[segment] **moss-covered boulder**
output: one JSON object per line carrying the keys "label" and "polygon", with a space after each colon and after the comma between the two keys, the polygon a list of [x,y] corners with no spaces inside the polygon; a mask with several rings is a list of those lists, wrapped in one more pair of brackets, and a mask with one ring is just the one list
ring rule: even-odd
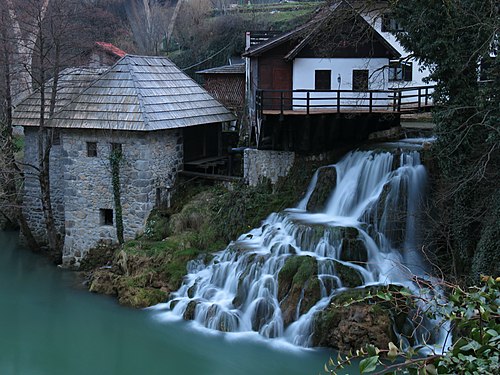
{"label": "moss-covered boulder", "polygon": [[361,239],[357,238],[350,238],[348,237],[343,239],[340,252],[340,260],[350,262],[361,264],[366,264],[368,260],[368,253],[365,244]]}
{"label": "moss-covered boulder", "polygon": [[117,291],[117,281],[119,278],[119,276],[111,272],[107,269],[101,269],[94,271],[89,283],[89,291],[91,292],[103,294],[116,296],[118,292]]}
{"label": "moss-covered boulder", "polygon": [[136,308],[143,308],[151,306],[166,301],[168,296],[166,292],[160,289],[149,287],[122,287],[118,289],[118,300],[120,304]]}
{"label": "moss-covered boulder", "polygon": [[363,278],[359,272],[353,268],[336,261],[335,262],[335,270],[337,275],[340,279],[343,287],[353,288],[358,287],[364,284]]}
{"label": "moss-covered boulder", "polygon": [[317,262],[313,257],[307,256],[290,256],[286,261],[278,276],[278,298],[285,327],[297,319],[297,308],[300,303],[299,312],[300,315],[308,311],[320,298],[320,287],[317,275]]}
{"label": "moss-covered boulder", "polygon": [[354,351],[361,348],[368,344],[373,344],[377,346],[386,348],[390,341],[396,342],[393,332],[392,312],[388,307],[383,304],[372,303],[371,301],[357,302],[350,304],[344,302],[352,300],[358,301],[364,298],[372,288],[351,290],[332,298],[331,304],[325,309],[316,315],[313,326],[313,346],[331,347],[342,352]]}
{"label": "moss-covered boulder", "polygon": [[324,210],[329,197],[330,197],[331,193],[336,185],[337,174],[335,167],[323,167],[318,170],[318,178],[316,186],[312,193],[307,205],[306,209],[311,212],[320,212]]}

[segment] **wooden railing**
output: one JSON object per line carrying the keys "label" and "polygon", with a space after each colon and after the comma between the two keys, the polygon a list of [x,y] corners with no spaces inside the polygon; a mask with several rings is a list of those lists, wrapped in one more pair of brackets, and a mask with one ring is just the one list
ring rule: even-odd
{"label": "wooden railing", "polygon": [[355,91],[349,90],[257,90],[256,101],[256,108],[259,114],[270,113],[284,114],[289,113],[303,113],[307,115],[317,113],[342,113],[365,112],[369,113],[378,112],[409,113],[421,112],[429,109],[433,106],[432,97],[434,86],[416,86],[383,90]]}

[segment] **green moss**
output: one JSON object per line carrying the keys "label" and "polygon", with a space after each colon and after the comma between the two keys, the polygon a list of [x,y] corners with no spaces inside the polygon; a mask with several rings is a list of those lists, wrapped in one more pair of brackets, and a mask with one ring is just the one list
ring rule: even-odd
{"label": "green moss", "polygon": [[352,268],[344,265],[338,262],[335,262],[335,268],[337,275],[341,280],[344,287],[350,287],[348,288],[357,287],[363,285],[363,280],[359,272]]}
{"label": "green moss", "polygon": [[136,308],[142,308],[150,306],[166,301],[167,297],[166,293],[158,289],[153,288],[135,287],[129,287],[126,291],[121,293],[119,298],[119,302],[124,305]]}
{"label": "green moss", "polygon": [[162,210],[154,209],[151,213],[148,219],[145,229],[144,233],[144,237],[150,240],[156,241],[160,241],[168,236],[168,227],[170,215],[166,210]]}

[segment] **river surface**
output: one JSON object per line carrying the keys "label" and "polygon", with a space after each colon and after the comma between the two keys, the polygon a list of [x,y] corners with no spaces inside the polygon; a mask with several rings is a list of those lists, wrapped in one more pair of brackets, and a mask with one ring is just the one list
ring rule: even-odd
{"label": "river surface", "polygon": [[243,336],[236,334],[208,333],[194,329],[191,323],[182,321],[172,322],[159,321],[155,319],[156,312],[151,310],[134,310],[119,306],[112,298],[91,294],[79,286],[79,282],[74,273],[57,269],[45,259],[19,247],[17,243],[17,233],[0,233],[0,375],[58,375],[89,374],[124,375],[130,374],[205,375],[300,375],[324,373],[323,366],[332,353],[325,350],[299,349],[279,341],[266,340],[256,336]]}

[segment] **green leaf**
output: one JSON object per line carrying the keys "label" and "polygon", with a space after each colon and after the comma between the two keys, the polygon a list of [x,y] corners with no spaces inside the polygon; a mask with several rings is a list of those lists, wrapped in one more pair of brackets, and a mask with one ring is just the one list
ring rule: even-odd
{"label": "green leaf", "polygon": [[385,293],[381,291],[378,291],[376,294],[377,297],[383,300],[390,301],[392,296],[390,293]]}
{"label": "green leaf", "polygon": [[472,341],[465,345],[460,348],[461,351],[467,351],[471,350],[475,351],[481,348],[481,346],[478,342],[474,341]]}
{"label": "green leaf", "polygon": [[369,357],[367,358],[362,360],[359,365],[359,369],[361,374],[370,372],[374,371],[377,367],[379,357],[378,355],[376,356]]}
{"label": "green leaf", "polygon": [[489,329],[485,332],[488,334],[492,336],[493,337],[497,337],[498,335],[497,331],[493,329]]}

